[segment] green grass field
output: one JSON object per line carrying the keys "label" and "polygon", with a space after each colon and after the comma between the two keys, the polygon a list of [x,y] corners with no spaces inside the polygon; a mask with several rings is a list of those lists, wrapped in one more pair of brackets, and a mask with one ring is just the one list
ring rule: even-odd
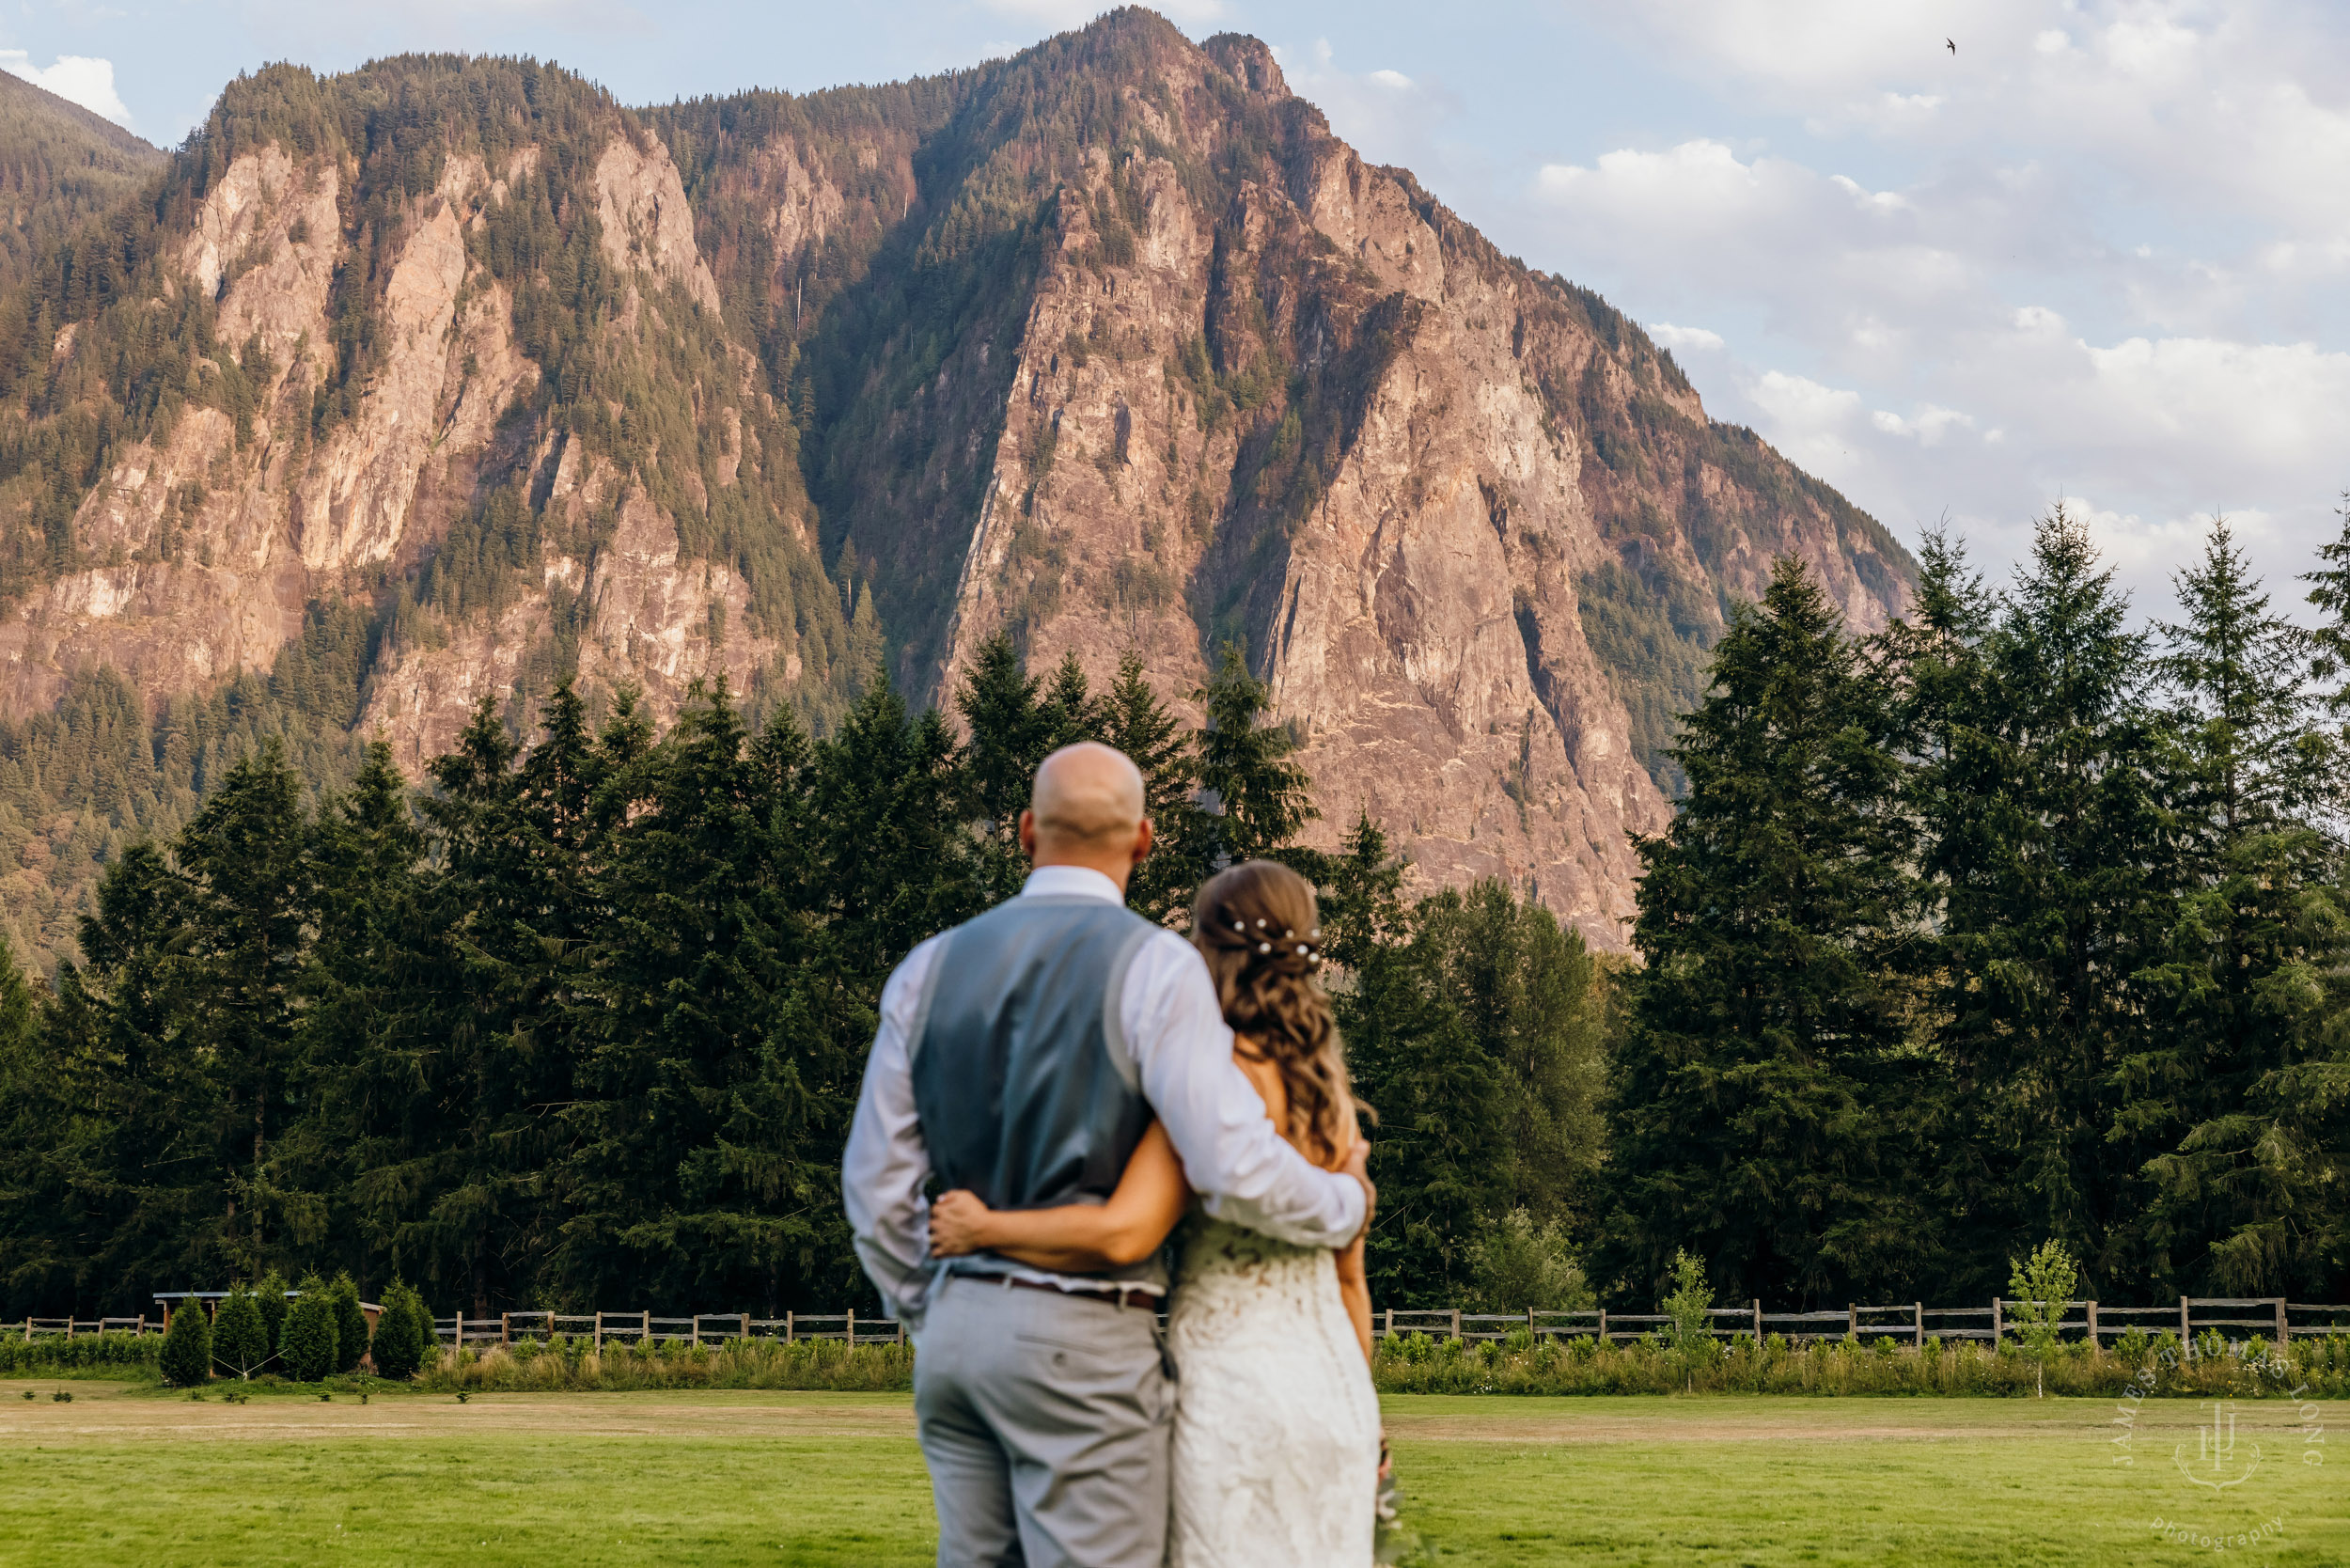
{"label": "green grass field", "polygon": [[[0,1564],[512,1564],[584,1568],[626,1563],[885,1565],[928,1563],[932,1542],[927,1489],[905,1396],[762,1392],[378,1396],[368,1403],[274,1392],[237,1405],[129,1384],[0,1381]],[[2189,1401],[2148,1403],[2136,1417],[2129,1467],[2115,1466],[2116,1408],[2107,1402],[1888,1399],[1530,1399],[1421,1396],[1386,1402],[1412,1518],[1434,1564],[2162,1564],[2208,1560],[2212,1547],[2166,1540],[2156,1519],[2201,1536],[2237,1535],[2280,1519],[2272,1538],[2231,1553],[2281,1565],[2350,1562],[2350,1497],[2339,1466],[2305,1466],[2307,1411],[2275,1401],[2241,1406],[2229,1479],[2263,1454],[2242,1483],[2218,1493],[2182,1479],[2173,1453],[2198,1461],[2198,1426],[2211,1413]]]}

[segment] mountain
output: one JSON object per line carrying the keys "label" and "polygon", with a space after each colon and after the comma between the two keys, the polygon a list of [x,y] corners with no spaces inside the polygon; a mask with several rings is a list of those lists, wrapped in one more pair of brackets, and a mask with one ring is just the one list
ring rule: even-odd
{"label": "mountain", "polygon": [[1665,823],[1668,741],[1730,602],[1760,592],[1775,554],[1804,555],[1857,625],[1882,624],[1914,572],[1886,531],[1745,431],[1713,423],[1671,358],[1598,297],[1503,257],[1400,170],[1366,166],[1249,38],[1191,42],[1152,13],[1129,10],[972,71],[802,96],[752,93],[633,112],[570,74],[525,61],[411,55],[330,78],[281,65],[231,84],[205,126],[126,203],[70,224],[0,305],[0,883],[13,936],[42,956],[62,951],[97,861],[190,811],[227,756],[277,734],[321,784],[347,773],[359,737],[383,733],[414,771],[472,713],[574,673],[593,694],[634,685],[661,719],[696,679],[722,676],[755,707],[790,702],[821,726],[883,654],[913,695],[939,698],[991,633],[1009,626],[1035,666],[1073,651],[1097,678],[1132,648],[1165,692],[1189,693],[1223,642],[1242,645],[1305,747],[1331,839],[1362,809],[1386,822],[1429,880],[1503,874],[1614,946],[1637,866],[1624,835]]}
{"label": "mountain", "polygon": [[0,290],[22,282],[35,257],[88,217],[120,203],[164,164],[165,154],[140,138],[95,114],[16,76],[0,71]]}

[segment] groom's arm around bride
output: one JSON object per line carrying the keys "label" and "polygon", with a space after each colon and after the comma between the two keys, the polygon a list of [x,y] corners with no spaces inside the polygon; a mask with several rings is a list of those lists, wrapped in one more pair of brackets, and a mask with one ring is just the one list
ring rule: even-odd
{"label": "groom's arm around bride", "polygon": [[1037,867],[1018,898],[916,948],[890,979],[844,1163],[844,1195],[860,1262],[916,1340],[916,1408],[941,1519],[940,1562],[1156,1566],[1165,1535],[1170,1390],[1154,1320],[1166,1279],[1156,1261],[1090,1275],[1054,1273],[986,1253],[941,1264],[928,1249],[926,1184],[968,1188],[995,1209],[1105,1201],[1155,1114],[1212,1215],[1305,1247],[1343,1247],[1365,1225],[1371,1192],[1363,1177],[1317,1169],[1283,1139],[1238,1067],[1204,963],[1187,942],[1124,909],[1123,885],[1151,844],[1139,775],[1120,753],[1090,744],[1058,752],[1041,768],[1021,835]]}

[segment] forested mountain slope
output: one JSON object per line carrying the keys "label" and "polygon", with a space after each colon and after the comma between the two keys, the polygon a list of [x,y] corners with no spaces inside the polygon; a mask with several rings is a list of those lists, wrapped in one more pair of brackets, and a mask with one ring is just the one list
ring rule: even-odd
{"label": "forested mountain slope", "polygon": [[279,66],[230,86],[210,122],[134,201],[49,249],[0,314],[0,865],[13,934],[44,958],[61,950],[95,863],[130,836],[173,824],[253,733],[284,731],[313,778],[347,776],[358,736],[382,732],[408,769],[447,747],[471,713],[574,673],[590,695],[635,683],[665,720],[695,679],[721,674],[755,705],[791,701],[821,728],[885,646],[900,683],[932,698],[1005,626],[1041,670],[1073,651],[1100,682],[1130,648],[1163,692],[1189,692],[1225,641],[1242,644],[1300,740],[1331,841],[1359,809],[1386,823],[1428,881],[1501,874],[1615,946],[1637,866],[1624,839],[1667,820],[1661,752],[1731,599],[1759,593],[1776,554],[1801,555],[1857,626],[1882,624],[1914,570],[1889,535],[1746,432],[1713,423],[1671,359],[1596,296],[1504,258],[1401,171],[1366,166],[1284,83],[1263,45],[1230,35],[1196,46],[1153,14],[1131,9],[974,71],[881,87],[736,96],[633,113],[570,75],[525,63],[405,56],[331,79]]}
{"label": "forested mountain slope", "polygon": [[164,153],[135,135],[83,107],[9,73],[0,72],[0,289],[21,283],[39,251],[64,238],[78,223],[123,200],[164,163]]}

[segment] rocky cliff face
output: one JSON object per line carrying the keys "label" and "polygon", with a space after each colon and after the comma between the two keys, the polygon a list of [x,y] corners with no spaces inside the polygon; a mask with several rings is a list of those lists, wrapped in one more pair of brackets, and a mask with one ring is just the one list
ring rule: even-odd
{"label": "rocky cliff face", "polygon": [[814,478],[829,548],[871,571],[906,683],[940,693],[996,629],[1014,627],[1036,666],[1073,651],[1097,678],[1136,649],[1164,691],[1197,687],[1218,642],[1241,643],[1305,745],[1331,843],[1360,810],[1390,827],[1427,883],[1501,875],[1617,946],[1637,865],[1628,839],[1667,821],[1662,749],[1731,600],[1759,593],[1775,555],[1804,556],[1860,627],[1883,625],[1913,568],[1885,531],[1744,432],[1715,425],[1672,361],[1597,298],[1505,258],[1400,171],[1368,166],[1292,95],[1261,44],[1228,36],[1196,48],[1151,16],[1126,12],[1015,60],[897,144],[816,115],[736,140],[713,167],[760,171],[777,227],[760,286],[771,299],[804,286],[809,255],[841,254],[905,303],[896,314],[829,300],[799,368],[816,407]]}
{"label": "rocky cliff face", "polygon": [[[1427,883],[1503,875],[1614,947],[1637,866],[1626,838],[1666,822],[1661,750],[1731,600],[1759,591],[1775,554],[1805,556],[1860,626],[1883,624],[1912,569],[1884,531],[1744,432],[1714,425],[1671,360],[1596,297],[1504,258],[1401,171],[1364,165],[1246,38],[1193,45],[1149,12],[1124,12],[977,72],[799,99],[758,93],[633,116],[560,73],[507,62],[388,61],[339,79],[278,68],[230,89],[213,121],[118,224],[133,242],[80,254],[0,313],[0,368],[21,431],[0,460],[0,723],[27,721],[115,670],[154,709],[270,668],[334,615],[365,620],[349,716],[413,768],[446,745],[473,710],[573,674],[593,692],[637,685],[660,719],[703,677],[822,715],[884,645],[917,697],[947,693],[985,636],[1010,626],[1038,665],[1073,651],[1100,679],[1131,649],[1175,698],[1198,686],[1219,643],[1240,643],[1305,746],[1331,841],[1362,810],[1387,825]],[[368,107],[425,103],[387,143],[352,134]]]}
{"label": "rocky cliff face", "polygon": [[[793,443],[751,353],[728,337],[676,169],[666,149],[610,107],[560,128],[559,161],[539,137],[509,138],[491,163],[478,147],[442,145],[423,189],[354,191],[366,173],[351,149],[273,135],[179,177],[187,186],[184,220],[159,233],[136,306],[159,317],[195,309],[180,398],[107,452],[102,471],[74,510],[62,570],[8,606],[0,625],[0,719],[47,709],[79,672],[111,666],[152,698],[196,689],[270,664],[321,600],[375,603],[387,616],[359,723],[413,768],[446,746],[481,698],[504,701],[556,668],[603,690],[633,683],[666,715],[694,680],[726,676],[739,694],[800,684],[804,629],[758,597],[747,557],[763,553],[781,580],[809,538]],[[533,237],[594,252],[594,277],[557,277],[564,256],[516,257],[500,241]],[[520,339],[570,284],[571,340],[532,353]],[[52,380],[69,379],[94,341],[70,326],[58,337]],[[523,547],[483,563],[484,530],[520,526]],[[721,536],[744,513],[772,535],[749,550]],[[827,590],[814,596],[820,635],[841,619]]]}

